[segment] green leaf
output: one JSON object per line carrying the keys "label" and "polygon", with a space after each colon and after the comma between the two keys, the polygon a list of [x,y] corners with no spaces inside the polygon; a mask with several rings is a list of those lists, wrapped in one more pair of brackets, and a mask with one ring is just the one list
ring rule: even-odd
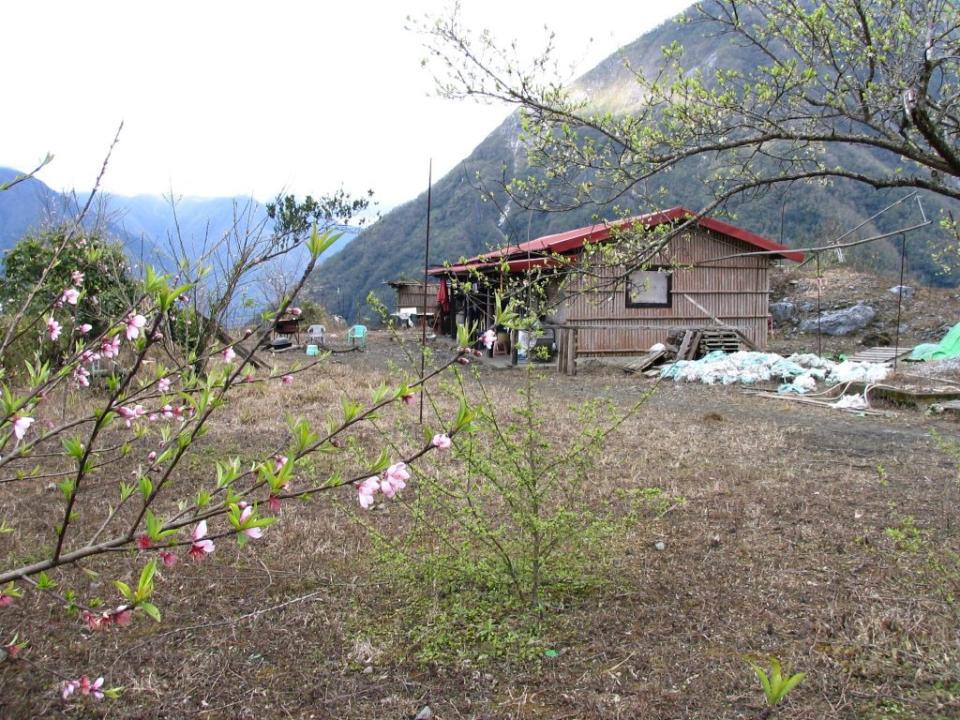
{"label": "green leaf", "polygon": [[161,620],[161,615],[159,610],[153,603],[147,602],[142,602],[137,605],[137,607],[143,610],[150,618],[159,623]]}
{"label": "green leaf", "polygon": [[129,586],[129,585],[122,581],[116,580],[115,579],[114,583],[117,588],[125,599],[129,601],[133,601],[133,592]]}
{"label": "green leaf", "polygon": [[386,449],[383,449],[375,462],[370,465],[370,474],[377,474],[385,470],[390,464],[390,458]]}
{"label": "green leaf", "polygon": [[47,574],[46,572],[41,572],[38,577],[37,582],[37,588],[41,590],[48,590],[57,587],[57,583],[52,580]]}
{"label": "green leaf", "polygon": [[311,255],[312,259],[316,260],[335,242],[343,235],[343,232],[335,233],[328,229],[322,233],[318,232],[318,226],[314,223],[310,236],[307,242],[307,247]]}
{"label": "green leaf", "polygon": [[780,694],[780,700],[784,697],[800,683],[805,678],[806,674],[802,672],[792,675],[782,686],[782,691]]}
{"label": "green leaf", "polygon": [[72,437],[62,439],[62,446],[68,455],[78,460],[84,455],[84,446],[79,437]]}
{"label": "green leaf", "polygon": [[142,570],[138,582],[138,586],[134,598],[137,603],[141,603],[150,597],[153,591],[153,580],[156,570],[156,565],[157,561],[155,557],[147,563]]}
{"label": "green leaf", "polygon": [[64,480],[57,486],[67,500],[70,500],[75,490],[75,478],[69,478]]}
{"label": "green leaf", "polygon": [[355,419],[360,412],[362,408],[359,404],[351,401],[344,397],[341,401],[344,417],[344,422],[348,423]]}

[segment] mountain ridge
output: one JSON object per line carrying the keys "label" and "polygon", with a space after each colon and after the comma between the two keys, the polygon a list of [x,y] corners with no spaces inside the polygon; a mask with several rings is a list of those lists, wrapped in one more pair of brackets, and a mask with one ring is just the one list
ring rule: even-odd
{"label": "mountain ridge", "polygon": [[[479,142],[473,151],[453,170],[435,182],[432,189],[431,242],[430,265],[477,254],[498,245],[584,226],[596,221],[617,217],[611,207],[592,205],[562,214],[517,209],[498,185],[500,179],[521,175],[528,170],[525,154],[519,140],[519,117],[516,111]],[[738,225],[793,247],[824,245],[907,193],[869,190],[850,181],[837,180],[830,183],[774,188],[729,202],[718,214]],[[323,263],[310,281],[309,292],[324,303],[339,289],[348,318],[363,318],[364,300],[371,290],[389,305],[393,300],[383,283],[394,279],[422,277],[426,226],[426,192],[396,208],[361,233],[346,251]],[[573,82],[572,89],[588,93],[590,102],[601,109],[627,111],[643,100],[631,79],[634,69],[650,77],[662,62],[661,49],[677,41],[684,46],[685,65],[692,70],[755,67],[763,62],[756,49],[746,48],[714,33],[708,22],[678,22],[674,19],[657,27],[616,51]],[[660,193],[661,206],[705,207],[710,197],[701,180],[709,168],[709,159],[693,158],[657,180],[650,193]],[[949,286],[960,281],[957,268],[943,276],[932,259],[933,249],[940,240],[933,226],[910,236],[912,262],[909,271],[927,283]],[[849,262],[887,272],[898,267],[899,253],[892,241],[870,244],[846,253]],[[913,223],[918,212],[914,205],[905,204],[864,225],[863,233],[887,232]],[[870,167],[890,160],[859,148],[846,148],[828,155],[826,162],[855,167]],[[634,213],[651,209],[639,192],[630,192],[620,201]],[[939,197],[921,194],[928,216],[934,217],[947,206]],[[487,197],[482,199],[478,187],[482,185]],[[691,18],[689,10],[677,17]]]}

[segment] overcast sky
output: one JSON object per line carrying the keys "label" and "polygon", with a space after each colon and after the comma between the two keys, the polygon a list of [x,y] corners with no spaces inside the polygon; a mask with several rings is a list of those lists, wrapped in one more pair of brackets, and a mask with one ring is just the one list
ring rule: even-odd
{"label": "overcast sky", "polygon": [[[410,199],[426,188],[428,161],[433,158],[435,179],[455,166],[505,117],[509,109],[431,98],[432,80],[420,64],[425,55],[421,37],[405,29],[407,17],[437,16],[449,8],[448,0],[345,0],[341,2],[170,0],[163,2],[26,0],[2,3],[0,27],[4,59],[0,124],[0,165],[28,170],[49,150],[57,158],[39,177],[56,189],[90,189],[119,122],[126,123],[103,186],[115,194],[164,193],[207,196],[252,195],[264,201],[281,189],[320,195],[341,185],[356,193],[372,187],[385,208]],[[488,28],[503,41],[515,40],[531,55],[544,45],[546,25],[556,32],[560,59],[581,74],[621,46],[685,8],[687,0],[624,3],[620,0],[594,0],[586,4],[539,0],[462,0],[464,20],[474,29]]]}

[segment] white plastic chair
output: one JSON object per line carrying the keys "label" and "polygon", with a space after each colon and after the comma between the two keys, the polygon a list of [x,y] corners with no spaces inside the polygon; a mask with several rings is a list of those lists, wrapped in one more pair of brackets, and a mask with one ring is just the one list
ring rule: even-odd
{"label": "white plastic chair", "polygon": [[398,309],[398,315],[401,321],[409,327],[415,327],[415,320],[417,316],[417,306],[413,307],[403,307]]}
{"label": "white plastic chair", "polygon": [[308,337],[308,342],[319,345],[323,345],[325,337],[325,325],[315,324],[308,327],[307,333]]}

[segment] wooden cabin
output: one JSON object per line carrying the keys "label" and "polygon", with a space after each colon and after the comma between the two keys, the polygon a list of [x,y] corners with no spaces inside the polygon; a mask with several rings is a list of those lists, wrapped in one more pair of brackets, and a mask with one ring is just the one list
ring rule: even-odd
{"label": "wooden cabin", "polygon": [[[665,341],[672,330],[717,327],[735,328],[756,347],[765,348],[768,340],[769,272],[773,263],[783,259],[801,261],[804,255],[754,233],[710,217],[697,218],[686,208],[679,207],[607,224],[594,225],[542,237],[477,256],[459,264],[430,270],[432,275],[451,279],[451,317],[447,329],[454,327],[453,318],[491,327],[496,292],[523,296],[525,283],[531,287],[535,276],[544,290],[523,302],[544,324],[577,329],[577,356],[596,357],[644,354],[653,344]],[[605,244],[633,242],[631,234],[654,238],[658,232],[674,231],[667,244],[641,266],[631,269],[621,257],[611,262],[601,250]]]}

